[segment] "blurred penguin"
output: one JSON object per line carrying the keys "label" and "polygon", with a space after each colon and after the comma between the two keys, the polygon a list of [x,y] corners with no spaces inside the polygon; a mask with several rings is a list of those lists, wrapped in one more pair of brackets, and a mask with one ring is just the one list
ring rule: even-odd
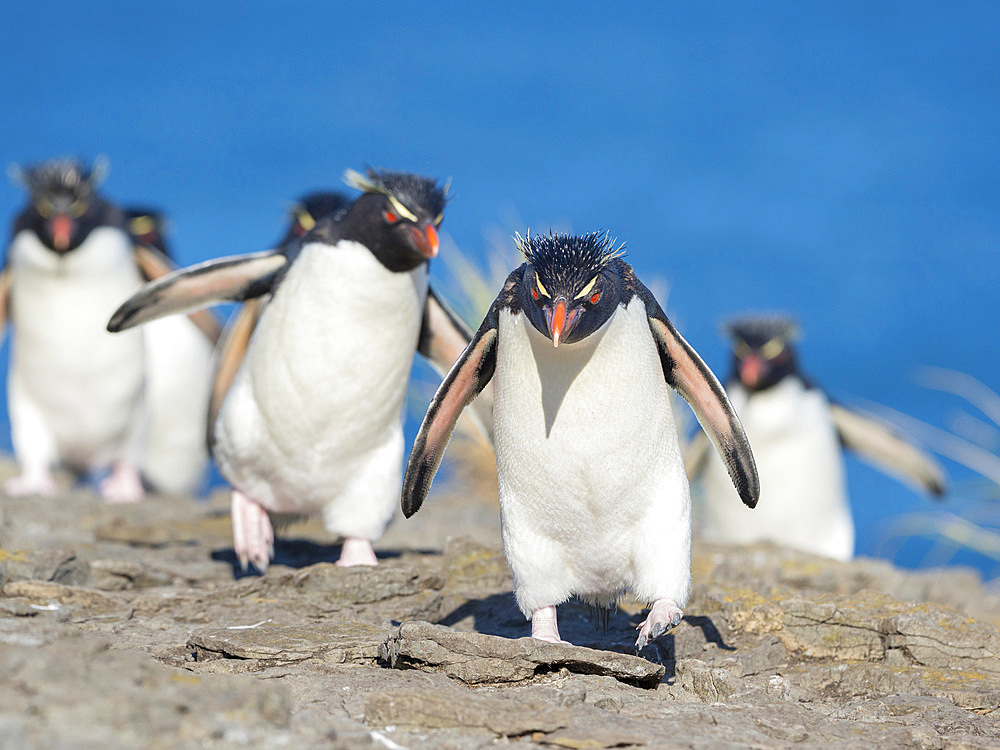
{"label": "blurred penguin", "polygon": [[[150,486],[160,492],[185,494],[197,491],[204,478],[208,462],[208,446],[204,440],[214,364],[214,346],[221,336],[221,329],[211,313],[199,312],[193,320],[183,317],[168,318],[156,321],[144,330],[145,352],[145,368],[146,438],[140,464],[141,475]],[[146,207],[127,207],[125,211],[128,232],[132,236],[137,257],[147,256],[143,268],[158,264],[153,273],[143,273],[145,280],[159,277],[174,269],[167,239],[167,220],[160,211]]]}
{"label": "blurred penguin", "polygon": [[686,451],[688,478],[700,481],[702,505],[699,527],[703,540],[714,543],[743,544],[766,541],[838,560],[850,560],[854,554],[855,532],[846,490],[842,448],[847,448],[882,469],[938,497],[945,491],[945,476],[938,462],[882,423],[836,403],[800,372],[794,346],[798,328],[790,318],[774,315],[750,315],[729,321],[724,327],[732,348],[732,375],[726,389],[752,446],[760,477],[761,499],[753,514],[732,506],[733,490],[724,466],[714,457],[702,435],[697,435]]}
{"label": "blurred penguin", "polygon": [[[56,490],[51,468],[59,464],[82,476],[111,469],[100,485],[101,496],[114,503],[140,500],[144,492],[140,473],[149,436],[144,383],[150,373],[143,336],[111,337],[104,329],[104,319],[122,295],[172,269],[169,260],[156,248],[137,241],[129,230],[125,213],[96,192],[107,170],[106,161],[98,160],[91,167],[71,158],[10,170],[11,177],[27,189],[30,201],[16,219],[0,281],[0,312],[13,329],[8,394],[13,446],[21,474],[5,483],[7,493],[52,495]],[[212,319],[202,315],[202,324],[212,336]],[[183,367],[195,369],[186,359]]]}

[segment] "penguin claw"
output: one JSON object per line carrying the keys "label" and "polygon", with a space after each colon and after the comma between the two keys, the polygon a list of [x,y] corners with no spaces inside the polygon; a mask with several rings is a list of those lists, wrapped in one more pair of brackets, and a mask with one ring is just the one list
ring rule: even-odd
{"label": "penguin claw", "polygon": [[679,625],[683,617],[683,612],[673,600],[662,599],[654,602],[649,614],[645,620],[637,626],[639,633],[636,643],[636,650],[641,650],[658,637],[667,631]]}
{"label": "penguin claw", "polygon": [[248,563],[253,565],[261,574],[265,573],[274,554],[274,544],[273,527],[266,509],[239,491],[234,490],[232,494],[231,511],[233,530],[234,550],[243,572],[248,571]]}

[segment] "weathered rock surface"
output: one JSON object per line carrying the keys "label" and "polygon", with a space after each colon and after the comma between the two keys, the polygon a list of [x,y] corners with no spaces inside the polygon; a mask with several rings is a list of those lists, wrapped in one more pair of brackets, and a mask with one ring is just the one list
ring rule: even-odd
{"label": "weathered rock surface", "polygon": [[[332,565],[338,550],[317,522],[292,525],[280,534],[274,566],[263,576],[242,576],[232,553],[225,499],[156,498],[132,507],[104,506],[87,492],[68,492],[53,500],[0,498],[0,674],[0,747],[191,747],[476,748],[503,741],[528,747],[850,747],[983,748],[1000,746],[1000,604],[972,573],[960,570],[906,572],[874,559],[839,564],[768,547],[697,549],[693,563],[694,592],[681,625],[635,655],[635,627],[642,619],[642,606],[627,599],[606,618],[577,602],[560,606],[560,631],[574,647],[535,642],[512,597],[510,575],[499,547],[495,509],[468,498],[431,499],[413,527],[399,519],[379,546],[380,567],[345,570]],[[464,524],[473,524],[472,538],[444,540]]]}

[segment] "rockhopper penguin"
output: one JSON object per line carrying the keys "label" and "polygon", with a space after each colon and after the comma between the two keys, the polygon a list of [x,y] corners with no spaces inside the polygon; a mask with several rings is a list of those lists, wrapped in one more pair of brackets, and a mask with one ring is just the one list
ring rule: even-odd
{"label": "rockhopper penguin", "polygon": [[[11,176],[29,191],[29,203],[16,219],[4,267],[0,275],[0,323],[9,319],[13,329],[8,395],[14,450],[21,474],[4,484],[10,494],[53,494],[56,489],[51,470],[58,463],[82,475],[111,468],[111,473],[101,484],[101,493],[108,501],[135,501],[144,494],[139,471],[158,489],[190,490],[199,482],[205,459],[205,450],[198,451],[208,393],[211,350],[220,328],[207,313],[198,318],[201,334],[187,320],[176,324],[185,343],[184,375],[202,379],[184,390],[188,400],[204,396],[195,413],[157,402],[162,389],[150,387],[154,379],[165,384],[172,378],[169,365],[160,366],[161,338],[152,332],[113,338],[104,329],[105,320],[115,304],[145,281],[163,275],[174,267],[163,253],[130,234],[125,213],[102,197],[97,189],[107,169],[104,160],[89,168],[74,158],[11,169]],[[171,417],[164,421],[151,418],[156,407]]]}
{"label": "rockhopper penguin", "polygon": [[636,640],[639,649],[681,620],[690,585],[690,498],[667,386],[672,386],[688,401],[722,457],[744,504],[755,507],[759,488],[752,453],[741,426],[718,380],[676,330],[605,232],[577,236],[558,234],[516,239],[526,262],[510,274],[477,333],[439,388],[424,419],[406,467],[401,499],[404,516],[412,516],[422,505],[460,413],[492,379],[494,390],[495,443],[504,547],[514,578],[514,592],[521,611],[532,621],[532,637],[559,643],[555,607],[573,595],[600,606],[610,606],[627,590],[653,606]]}
{"label": "rockhopper penguin", "polygon": [[122,330],[164,315],[227,300],[265,299],[239,366],[223,398],[213,430],[213,452],[220,470],[233,486],[232,511],[235,550],[241,562],[265,571],[273,554],[273,528],[268,513],[305,514],[321,512],[327,529],[344,537],[340,565],[377,565],[372,546],[392,517],[400,481],[404,446],[402,408],[414,352],[419,351],[443,369],[450,366],[468,343],[470,333],[446,309],[428,285],[428,260],[437,254],[446,193],[434,180],[409,174],[368,169],[366,176],[348,170],[345,181],[363,192],[347,209],[321,220],[300,238],[276,250],[220,259],[182,270],[146,287],[123,304],[109,322],[109,330]]}
{"label": "rockhopper penguin", "polygon": [[706,542],[740,544],[766,541],[842,561],[853,557],[855,540],[854,527],[846,491],[842,446],[938,496],[944,492],[945,476],[936,461],[880,422],[831,401],[825,393],[800,373],[794,343],[798,328],[790,318],[774,315],[754,315],[734,319],[724,327],[732,346],[732,375],[726,389],[753,445],[763,489],[760,507],[752,514],[732,508],[733,495],[723,466],[710,455],[707,443],[699,435],[687,449],[689,479],[699,479],[703,511],[695,525]]}

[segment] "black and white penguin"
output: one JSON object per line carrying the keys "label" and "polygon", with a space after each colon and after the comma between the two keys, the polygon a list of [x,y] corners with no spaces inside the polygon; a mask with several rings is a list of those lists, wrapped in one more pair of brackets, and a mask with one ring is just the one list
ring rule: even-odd
{"label": "black and white penguin", "polygon": [[831,401],[826,394],[800,372],[794,344],[798,328],[789,317],[756,315],[735,319],[724,326],[732,347],[732,375],[726,389],[753,445],[763,489],[760,506],[752,513],[742,513],[732,507],[732,491],[726,480],[725,468],[711,457],[704,440],[698,437],[687,451],[689,478],[700,480],[703,511],[695,523],[703,539],[714,543],[743,544],[766,541],[843,561],[853,557],[855,541],[854,525],[846,492],[843,447],[938,496],[944,492],[945,476],[936,461],[880,422]]}
{"label": "black and white penguin", "polygon": [[495,443],[504,547],[514,578],[514,592],[521,611],[532,621],[532,637],[559,643],[555,607],[574,595],[603,607],[612,604],[626,590],[653,606],[636,640],[639,648],[680,621],[690,587],[690,498],[668,388],[673,387],[689,402],[725,462],[742,501],[751,508],[757,503],[758,482],[752,454],[741,426],[719,382],[673,325],[604,232],[577,236],[558,234],[516,239],[527,262],[511,273],[477,333],[436,393],[417,436],[406,468],[401,499],[404,516],[412,516],[423,503],[458,417],[489,381],[493,382]]}
{"label": "black and white penguin", "polygon": [[118,331],[175,312],[227,300],[266,299],[247,338],[249,346],[234,355],[242,360],[222,398],[212,436],[214,456],[223,475],[231,482],[234,547],[241,562],[265,571],[273,554],[273,529],[269,514],[321,514],[328,529],[344,538],[339,565],[377,565],[372,545],[390,521],[398,494],[404,447],[402,411],[413,355],[419,351],[443,368],[450,367],[470,339],[468,329],[449,313],[428,285],[428,261],[437,255],[446,193],[434,180],[409,174],[369,169],[366,176],[348,170],[345,181],[363,192],[347,209],[322,219],[301,238],[277,250],[220,259],[178,272],[151,284],[123,304],[109,322],[109,330]]}
{"label": "black and white penguin", "polygon": [[[96,191],[108,166],[101,160],[90,167],[68,158],[11,170],[11,176],[29,191],[29,203],[16,218],[0,283],[0,311],[9,314],[13,330],[8,395],[13,444],[21,474],[4,484],[9,494],[52,494],[57,490],[50,470],[58,463],[84,475],[111,467],[111,473],[101,484],[101,493],[109,501],[135,501],[144,495],[139,470],[151,469],[148,479],[157,489],[189,489],[177,485],[181,476],[200,475],[207,456],[185,436],[197,435],[205,414],[192,413],[192,423],[184,423],[185,410],[166,406],[167,424],[149,419],[155,398],[146,381],[171,381],[170,364],[151,364],[153,332],[113,338],[103,328],[114,304],[145,281],[172,270],[171,262],[159,251],[130,234],[126,215]],[[201,371],[200,389],[207,404],[212,345],[185,320],[182,338],[189,343],[184,365],[187,375]],[[217,338],[220,328],[205,316],[201,321]],[[182,388],[186,400],[198,391]]]}

